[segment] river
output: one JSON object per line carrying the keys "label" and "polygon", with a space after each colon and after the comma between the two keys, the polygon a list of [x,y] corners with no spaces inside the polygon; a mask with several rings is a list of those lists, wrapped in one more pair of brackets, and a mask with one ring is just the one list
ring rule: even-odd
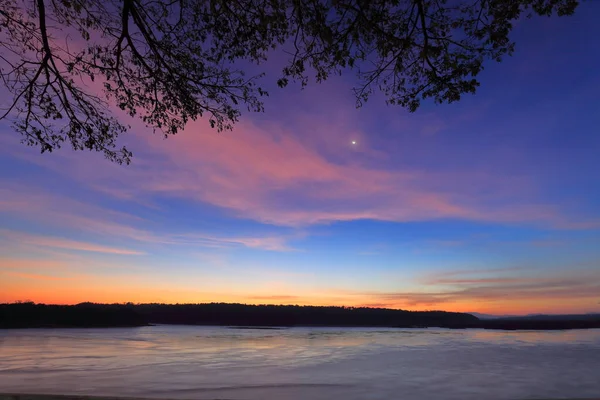
{"label": "river", "polygon": [[276,330],[234,329],[222,327],[154,326],[138,328],[99,329],[56,329],[0,330],[0,392],[71,394],[193,399],[288,399],[293,400],[424,399],[521,399],[600,398],[600,330],[516,332],[474,330],[406,329],[293,328]]}

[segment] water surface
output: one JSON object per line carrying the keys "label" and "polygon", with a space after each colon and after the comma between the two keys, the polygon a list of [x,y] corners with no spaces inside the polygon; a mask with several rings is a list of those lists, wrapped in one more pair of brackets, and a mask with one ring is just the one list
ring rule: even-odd
{"label": "water surface", "polygon": [[0,330],[0,392],[75,394],[194,399],[288,399],[292,400],[425,399],[519,399],[600,398],[600,330],[545,332],[507,332],[482,330],[299,328],[277,330],[231,329],[220,327],[156,326],[140,328]]}

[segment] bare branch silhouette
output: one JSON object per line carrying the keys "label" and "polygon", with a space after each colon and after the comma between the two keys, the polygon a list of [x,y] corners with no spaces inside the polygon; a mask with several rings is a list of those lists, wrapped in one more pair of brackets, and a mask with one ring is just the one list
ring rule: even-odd
{"label": "bare branch silhouette", "polygon": [[86,149],[103,152],[111,161],[129,163],[133,153],[117,146],[118,137],[129,129],[110,110],[112,104],[167,136],[179,132],[191,120],[206,116],[211,126],[219,130],[230,129],[239,118],[243,106],[249,111],[264,111],[261,97],[268,94],[256,82],[261,75],[246,76],[238,62],[263,63],[273,49],[281,47],[290,57],[277,82],[282,87],[295,80],[306,86],[312,75],[318,82],[348,70],[356,70],[359,82],[354,89],[359,107],[376,88],[385,94],[388,102],[415,111],[425,98],[441,103],[458,101],[465,93],[474,93],[479,84],[476,78],[487,60],[499,61],[514,50],[514,44],[509,37],[513,21],[525,15],[571,15],[577,6],[576,0],[454,0],[134,0],[0,0],[0,79],[10,102],[0,110],[0,119],[9,119],[27,144],[49,152],[66,144],[77,150]]}

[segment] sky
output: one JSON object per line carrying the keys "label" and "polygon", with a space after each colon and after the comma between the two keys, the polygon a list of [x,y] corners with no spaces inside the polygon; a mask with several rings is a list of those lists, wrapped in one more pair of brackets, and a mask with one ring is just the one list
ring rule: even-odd
{"label": "sky", "polygon": [[600,27],[597,23],[600,2],[582,2],[574,17],[519,20],[512,35],[517,43],[515,54],[500,63],[486,63],[478,93],[448,106],[425,103],[415,114],[385,103],[382,95],[375,95],[359,110],[352,95],[353,78],[350,74],[302,89],[297,86],[272,90],[261,114],[244,113],[233,131],[218,133],[204,121],[191,122],[182,133],[164,140],[137,121],[122,141],[135,155],[130,166],[113,165],[100,154],[65,149],[45,154],[23,145],[6,121],[0,121],[0,302],[27,301],[68,304],[83,302],[236,302],[262,304],[339,305],[476,312],[494,314],[583,313],[600,311],[600,46]]}

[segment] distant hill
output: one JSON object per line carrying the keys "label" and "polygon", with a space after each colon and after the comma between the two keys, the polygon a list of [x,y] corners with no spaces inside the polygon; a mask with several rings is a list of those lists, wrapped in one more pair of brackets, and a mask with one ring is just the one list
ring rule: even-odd
{"label": "distant hill", "polygon": [[480,317],[480,321],[478,327],[486,329],[517,330],[555,330],[600,328],[600,314],[553,315],[535,314],[521,316],[489,316],[492,318],[484,318]]}
{"label": "distant hill", "polygon": [[524,316],[509,316],[499,317],[499,319],[524,320],[551,321],[575,321],[600,320],[600,313],[591,313],[589,314],[563,314],[559,315],[545,314],[532,314]]}
{"label": "distant hill", "polygon": [[497,315],[478,313],[472,312],[468,314],[473,315],[482,320],[494,319],[503,318],[517,318],[521,316],[511,315]]}
{"label": "distant hill", "polygon": [[595,320],[600,319],[600,313],[576,314],[539,314],[517,315],[497,315],[477,313],[474,312],[469,314],[473,315],[482,320],[500,319],[505,320],[542,320],[561,321],[584,320]]}

